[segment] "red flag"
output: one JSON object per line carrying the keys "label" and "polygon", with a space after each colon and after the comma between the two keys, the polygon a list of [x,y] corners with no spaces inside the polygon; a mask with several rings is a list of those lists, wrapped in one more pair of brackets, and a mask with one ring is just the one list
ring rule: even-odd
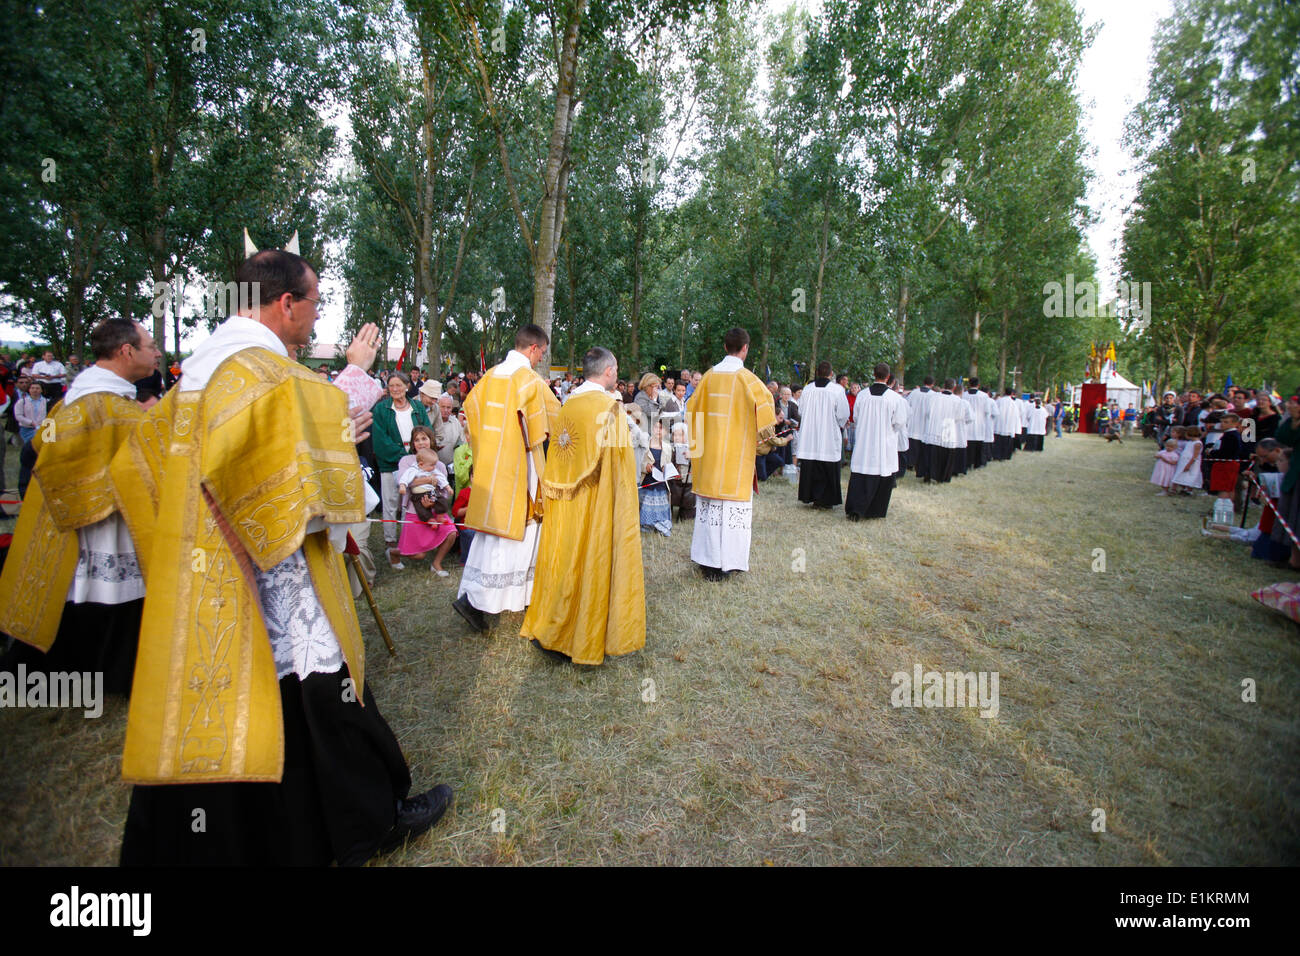
{"label": "red flag", "polygon": [[482,345],[480,347],[480,375],[485,374],[486,370],[484,349]]}
{"label": "red flag", "polygon": [[406,350],[404,347],[395,366],[398,371],[402,370],[404,361],[406,356]]}

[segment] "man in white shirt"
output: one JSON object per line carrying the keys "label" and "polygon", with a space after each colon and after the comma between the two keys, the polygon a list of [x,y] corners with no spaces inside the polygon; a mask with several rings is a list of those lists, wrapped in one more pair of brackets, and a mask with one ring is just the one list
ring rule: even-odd
{"label": "man in white shirt", "polygon": [[983,467],[991,458],[993,435],[994,403],[991,397],[979,389],[979,378],[972,376],[962,396],[972,407],[974,422],[968,441],[968,467],[973,468]]}
{"label": "man in white shirt", "polygon": [[53,351],[46,350],[43,355],[43,360],[34,364],[31,374],[34,380],[40,382],[46,398],[52,404],[62,397],[66,381],[67,371],[64,365],[56,360]]}
{"label": "man in white shirt", "polygon": [[831,379],[832,368],[829,362],[823,360],[817,367],[817,379],[804,389],[800,411],[800,428],[798,434],[799,484],[798,497],[801,502],[813,504],[815,508],[829,509],[843,502],[840,474],[843,451],[843,428],[849,417],[849,405],[844,387]]}
{"label": "man in white shirt", "polygon": [[1025,446],[1025,450],[1042,452],[1050,412],[1042,406],[1041,398],[1035,397],[1033,404],[1029,409],[1028,413],[1027,434]]}
{"label": "man in white shirt", "polygon": [[908,430],[909,446],[906,457],[908,466],[913,468],[916,477],[924,479],[928,476],[931,457],[926,439],[932,401],[938,394],[934,389],[934,378],[926,375],[921,386],[909,392],[906,396],[909,406]]}
{"label": "man in white shirt", "polygon": [[994,428],[995,441],[994,459],[999,460],[1009,460],[1014,452],[1014,440],[1020,429],[1020,415],[1014,396],[1014,389],[1007,388],[1005,394],[996,400],[996,416]]}
{"label": "man in white shirt", "polygon": [[438,458],[446,467],[449,475],[454,479],[454,449],[467,442],[458,417],[453,414],[453,400],[449,394],[443,393],[437,400],[437,413],[434,419],[434,428],[440,443],[437,453]]}
{"label": "man in white shirt", "polygon": [[924,439],[929,453],[929,467],[924,479],[928,482],[948,483],[956,470],[958,453],[962,440],[960,424],[969,413],[969,406],[953,393],[955,379],[946,379],[943,390],[931,397]]}
{"label": "man in white shirt", "polygon": [[882,518],[886,516],[899,465],[899,439],[906,434],[909,406],[903,398],[887,386],[890,370],[886,363],[878,363],[874,370],[874,383],[867,389],[859,392],[854,404],[855,438],[848,491],[845,501],[845,514],[851,520]]}

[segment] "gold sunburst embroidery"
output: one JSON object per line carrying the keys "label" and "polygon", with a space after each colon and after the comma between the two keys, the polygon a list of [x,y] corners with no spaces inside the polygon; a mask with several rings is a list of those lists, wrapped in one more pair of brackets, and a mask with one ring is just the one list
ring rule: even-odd
{"label": "gold sunburst embroidery", "polygon": [[565,424],[555,438],[557,454],[567,460],[573,456],[579,443],[579,435],[577,429],[569,424]]}

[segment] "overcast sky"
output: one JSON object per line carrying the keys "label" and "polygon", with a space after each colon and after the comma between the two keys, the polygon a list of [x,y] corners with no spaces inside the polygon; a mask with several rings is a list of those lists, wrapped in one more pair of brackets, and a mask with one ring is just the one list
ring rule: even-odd
{"label": "overcast sky", "polygon": [[[1114,290],[1124,210],[1136,190],[1136,177],[1127,172],[1131,162],[1121,143],[1125,116],[1145,95],[1151,43],[1157,21],[1172,14],[1173,0],[1075,0],[1082,11],[1085,25],[1102,23],[1100,33],[1082,61],[1079,77],[1079,95],[1084,107],[1085,125],[1093,151],[1086,160],[1096,174],[1086,200],[1099,218],[1086,237],[1098,261],[1099,299],[1108,299],[1107,290]],[[343,325],[342,284],[326,276],[321,291],[328,305],[317,325],[317,341],[337,341]],[[0,338],[27,341],[30,333],[0,324]],[[185,347],[190,350],[206,332],[185,334]],[[821,7],[817,0],[797,0],[797,6],[815,11]],[[788,0],[767,0],[767,6],[774,11],[789,6]]]}

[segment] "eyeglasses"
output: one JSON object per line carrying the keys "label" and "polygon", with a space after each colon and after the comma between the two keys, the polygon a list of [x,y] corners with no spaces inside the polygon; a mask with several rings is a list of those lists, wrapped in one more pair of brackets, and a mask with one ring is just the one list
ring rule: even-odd
{"label": "eyeglasses", "polygon": [[295,295],[293,298],[311,301],[315,304],[318,310],[322,308],[325,300],[322,298],[315,298],[304,295]]}

